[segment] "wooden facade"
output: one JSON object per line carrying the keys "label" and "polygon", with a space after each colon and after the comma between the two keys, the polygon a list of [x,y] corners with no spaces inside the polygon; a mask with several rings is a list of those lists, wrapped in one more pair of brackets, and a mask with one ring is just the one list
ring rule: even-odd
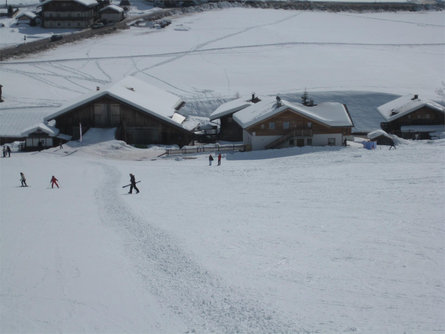
{"label": "wooden facade", "polygon": [[289,109],[287,109],[282,112],[249,127],[245,130],[252,135],[256,137],[274,137],[276,138],[268,143],[264,148],[276,148],[294,146],[319,145],[320,143],[315,140],[318,135],[327,135],[327,139],[326,144],[331,145],[342,145],[343,137],[351,135],[351,130],[352,126],[348,126],[336,127],[327,125],[297,113]]}
{"label": "wooden facade", "polygon": [[47,1],[42,4],[42,26],[46,28],[85,28],[93,24],[97,16],[98,3],[84,3],[71,0],[53,0],[51,1]]}
{"label": "wooden facade", "polygon": [[243,139],[243,130],[241,126],[239,126],[239,124],[234,121],[233,117],[233,113],[231,113],[231,114],[223,116],[220,119],[220,129],[219,136],[218,136],[220,140],[231,141],[242,141]]}
{"label": "wooden facade", "polygon": [[430,139],[429,131],[402,131],[402,127],[407,126],[427,126],[444,125],[444,112],[435,109],[426,105],[412,112],[388,122],[381,122],[381,128],[385,131],[398,136],[407,139]]}
{"label": "wooden facade", "polygon": [[80,123],[84,134],[90,128],[117,128],[116,135],[116,139],[123,140],[129,144],[140,145],[159,144],[170,145],[175,144],[181,146],[189,144],[193,138],[193,134],[185,129],[180,124],[176,125],[163,119],[147,113],[108,95],[105,95],[98,98],[55,117],[56,125],[60,132],[71,136],[75,139],[79,139],[80,135]]}

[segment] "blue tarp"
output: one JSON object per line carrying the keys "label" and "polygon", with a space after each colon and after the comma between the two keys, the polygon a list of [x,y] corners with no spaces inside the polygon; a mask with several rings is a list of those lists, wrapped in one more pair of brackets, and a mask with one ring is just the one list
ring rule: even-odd
{"label": "blue tarp", "polygon": [[365,148],[369,150],[376,149],[377,145],[377,142],[373,141],[365,141],[367,142],[363,142],[364,149]]}

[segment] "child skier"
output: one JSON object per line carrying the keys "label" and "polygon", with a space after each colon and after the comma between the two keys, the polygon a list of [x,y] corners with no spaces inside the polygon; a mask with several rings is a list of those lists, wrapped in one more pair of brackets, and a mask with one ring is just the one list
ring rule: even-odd
{"label": "child skier", "polygon": [[55,176],[52,176],[51,181],[50,179],[51,187],[52,188],[53,188],[55,184],[57,187],[58,189],[59,187],[59,186],[57,182],[59,181],[57,180],[59,179],[55,178]]}
{"label": "child skier", "polygon": [[218,166],[222,165],[221,164],[221,153],[219,153],[218,158]]}
{"label": "child skier", "polygon": [[24,176],[23,172],[20,172],[20,175],[21,187],[27,187],[26,180],[25,176]]}

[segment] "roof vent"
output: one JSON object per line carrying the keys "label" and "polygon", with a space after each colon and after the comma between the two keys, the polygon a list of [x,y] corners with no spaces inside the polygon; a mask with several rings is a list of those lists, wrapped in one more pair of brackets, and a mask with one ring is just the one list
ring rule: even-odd
{"label": "roof vent", "polygon": [[260,102],[258,101],[262,101],[256,96],[255,97],[255,93],[252,93],[252,97],[250,101],[250,102],[255,103]]}

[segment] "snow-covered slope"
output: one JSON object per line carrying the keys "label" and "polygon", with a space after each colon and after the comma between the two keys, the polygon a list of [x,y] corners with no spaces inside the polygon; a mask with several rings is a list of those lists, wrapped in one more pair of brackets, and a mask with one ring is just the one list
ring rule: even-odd
{"label": "snow-covered slope", "polygon": [[[209,167],[205,155],[189,159],[142,159],[144,150],[136,150],[132,160],[105,159],[90,150],[97,138],[107,138],[107,133],[95,132],[77,149],[50,150],[39,153],[18,153],[0,160],[0,266],[0,331],[4,333],[48,333],[65,332],[88,333],[313,333],[434,333],[444,328],[445,291],[443,211],[445,142],[410,142],[390,151],[384,146],[372,152],[355,145],[344,148],[300,148],[224,155],[222,165]],[[125,187],[132,171],[140,181],[138,195],[128,195]],[[29,188],[18,188],[20,170],[27,176]],[[61,189],[51,189],[48,182],[52,174],[60,180]],[[120,143],[111,141],[109,151],[126,152]]]}

